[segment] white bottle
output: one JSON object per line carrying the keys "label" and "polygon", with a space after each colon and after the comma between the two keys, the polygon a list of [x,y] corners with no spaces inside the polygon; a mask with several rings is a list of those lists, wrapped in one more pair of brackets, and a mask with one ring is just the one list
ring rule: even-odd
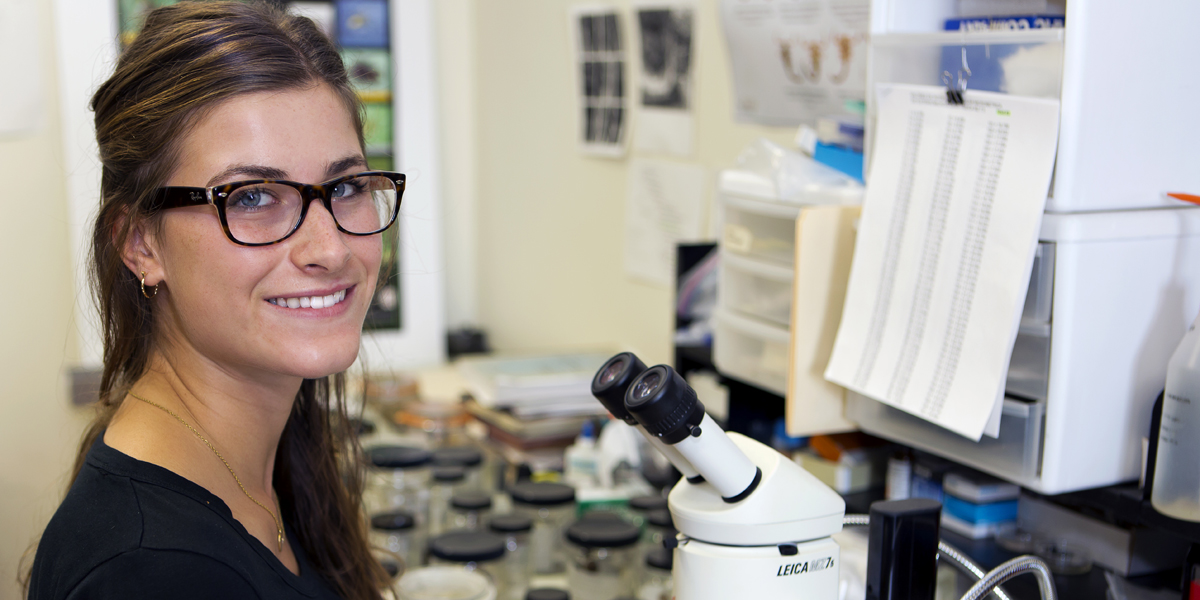
{"label": "white bottle", "polygon": [[1177,519],[1200,522],[1200,328],[1200,316],[1196,318],[1170,359],[1168,365],[1151,502],[1158,512]]}
{"label": "white bottle", "polygon": [[578,490],[599,487],[599,459],[596,444],[594,426],[591,421],[585,421],[581,433],[576,439],[574,444],[566,449],[564,453],[564,480]]}

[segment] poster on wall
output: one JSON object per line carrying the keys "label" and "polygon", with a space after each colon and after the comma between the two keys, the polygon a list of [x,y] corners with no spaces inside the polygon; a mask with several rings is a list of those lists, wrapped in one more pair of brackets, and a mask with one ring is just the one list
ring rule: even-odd
{"label": "poster on wall", "polygon": [[626,56],[620,15],[612,6],[576,6],[571,11],[571,34],[576,61],[576,78],[579,97],[579,136],[581,152],[590,155],[617,157],[625,155],[628,117],[626,102]]}
{"label": "poster on wall", "polygon": [[846,105],[859,106],[865,100],[867,46],[870,0],[817,0],[811,1],[721,0],[720,14],[731,62],[735,96],[736,117],[741,120],[776,126],[793,126],[814,122],[817,118],[852,113]]}
{"label": "poster on wall", "polygon": [[649,159],[630,160],[629,169],[624,258],[626,275],[636,279],[665,288],[671,285],[675,276],[676,246],[682,242],[694,242],[703,239],[706,211],[706,172],[700,165]]}
{"label": "poster on wall", "polygon": [[690,1],[660,2],[646,1],[635,4],[640,74],[637,92],[638,122],[634,134],[634,146],[638,150],[684,157],[692,155],[694,143],[693,72],[694,25],[695,5]]}

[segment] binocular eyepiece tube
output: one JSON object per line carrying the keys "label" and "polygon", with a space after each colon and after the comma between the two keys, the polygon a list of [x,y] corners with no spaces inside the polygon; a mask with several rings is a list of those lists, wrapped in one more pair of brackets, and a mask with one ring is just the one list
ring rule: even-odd
{"label": "binocular eyepiece tube", "polygon": [[646,365],[632,353],[624,352],[611,357],[597,372],[591,386],[591,392],[615,418],[619,419],[641,432],[652,446],[669,460],[690,483],[699,483],[705,480],[699,473],[678,451],[644,429],[625,407],[625,395],[630,384],[647,369]]}
{"label": "binocular eyepiece tube", "polygon": [[648,368],[632,353],[621,353],[610,359],[597,373],[592,386],[593,393],[614,416],[639,427],[655,447],[661,451],[692,482],[707,481],[714,486],[726,502],[735,503],[747,497],[759,484],[763,474],[734,443],[705,411],[694,390],[670,366],[660,365]]}

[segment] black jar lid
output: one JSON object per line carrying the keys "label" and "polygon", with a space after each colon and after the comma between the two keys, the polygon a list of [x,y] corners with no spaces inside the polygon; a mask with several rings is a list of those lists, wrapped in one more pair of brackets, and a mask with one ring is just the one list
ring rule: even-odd
{"label": "black jar lid", "polygon": [[619,518],[609,517],[584,517],[569,527],[566,534],[567,539],[573,543],[584,547],[617,548],[631,545],[637,543],[640,537],[640,531],[638,527]]}
{"label": "black jar lid", "polygon": [[663,570],[670,571],[673,566],[673,551],[666,548],[656,548],[647,552],[645,558],[645,564],[651,567]]}
{"label": "black jar lid", "polygon": [[649,511],[645,517],[646,523],[658,527],[669,528],[673,528],[673,520],[669,511],[665,509]]}
{"label": "black jar lid", "polygon": [[435,481],[447,483],[459,482],[465,480],[465,470],[462,466],[456,465],[435,465],[432,470],[432,477]]}
{"label": "black jar lid", "polygon": [[502,557],[507,549],[505,539],[497,535],[485,532],[469,531],[454,531],[437,536],[430,541],[429,548],[431,555],[444,560],[463,563],[493,560]]}
{"label": "black jar lid", "polygon": [[637,511],[646,511],[662,509],[666,509],[668,505],[667,499],[661,496],[655,495],[637,496],[629,500],[629,507]]}
{"label": "black jar lid", "polygon": [[528,482],[513,486],[510,490],[510,494],[514,502],[528,505],[547,506],[556,506],[570,503],[575,500],[575,490],[570,486],[562,484],[545,482],[532,483]]}
{"label": "black jar lid", "polygon": [[493,516],[488,525],[492,531],[503,533],[516,533],[528,531],[532,530],[532,519],[524,515],[512,513]]}
{"label": "black jar lid", "polygon": [[381,513],[373,515],[370,520],[372,529],[387,531],[400,531],[412,529],[415,525],[415,520],[412,514],[405,511],[390,511],[392,512]]}
{"label": "black jar lid", "polygon": [[567,591],[559,589],[549,588],[539,588],[529,590],[525,595],[524,600],[570,600],[571,596]]}
{"label": "black jar lid", "polygon": [[366,451],[368,461],[375,467],[385,469],[410,469],[424,466],[430,462],[431,456],[429,452],[423,449],[403,446],[377,446]]}
{"label": "black jar lid", "polygon": [[483,457],[482,453],[479,449],[468,446],[457,446],[453,447],[442,448],[434,451],[433,456],[433,463],[439,465],[457,465],[465,467],[471,467],[478,466],[482,463]]}
{"label": "black jar lid", "polygon": [[451,499],[451,506],[458,509],[469,510],[480,510],[492,507],[492,500],[491,496],[485,493],[473,491],[462,491],[453,495]]}

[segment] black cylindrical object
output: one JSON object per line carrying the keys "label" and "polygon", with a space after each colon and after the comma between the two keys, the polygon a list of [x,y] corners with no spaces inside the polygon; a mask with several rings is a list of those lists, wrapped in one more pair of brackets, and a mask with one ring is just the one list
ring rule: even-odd
{"label": "black cylindrical object", "polygon": [[913,498],[904,500],[875,502],[870,509],[869,543],[866,588],[866,600],[933,600],[936,590],[938,545],[939,541],[941,503],[930,499]]}
{"label": "black cylindrical object", "polygon": [[610,358],[597,372],[591,384],[591,392],[615,418],[622,420],[630,425],[636,426],[637,422],[625,407],[625,397],[628,386],[643,372],[647,369],[646,365],[631,352],[622,352]]}
{"label": "black cylindrical object", "polygon": [[625,406],[649,433],[658,437],[666,444],[674,444],[693,434],[691,430],[700,424],[705,414],[704,409],[695,392],[677,372],[664,365],[658,365],[647,370],[635,379],[625,395]]}

